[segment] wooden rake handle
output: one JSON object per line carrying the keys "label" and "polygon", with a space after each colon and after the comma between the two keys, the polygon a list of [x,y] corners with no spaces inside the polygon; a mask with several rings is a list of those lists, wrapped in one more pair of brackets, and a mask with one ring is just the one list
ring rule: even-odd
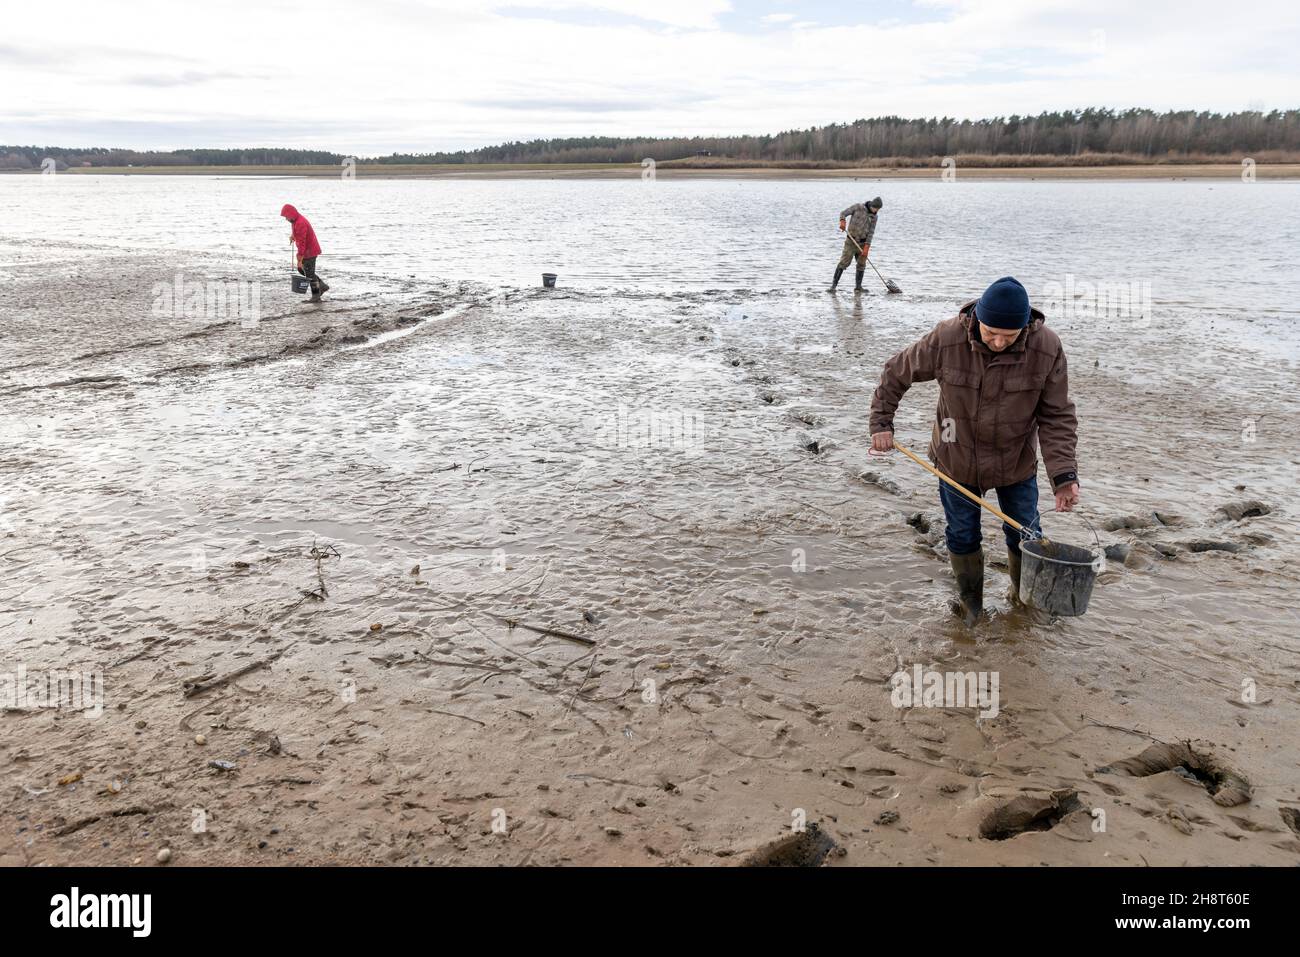
{"label": "wooden rake handle", "polygon": [[973,493],[951,478],[916,455],[898,442],[894,441],[894,447],[972,501],[984,507],[1025,536],[1035,537],[1033,532],[1027,529],[1021,524],[1007,515],[983,498]]}

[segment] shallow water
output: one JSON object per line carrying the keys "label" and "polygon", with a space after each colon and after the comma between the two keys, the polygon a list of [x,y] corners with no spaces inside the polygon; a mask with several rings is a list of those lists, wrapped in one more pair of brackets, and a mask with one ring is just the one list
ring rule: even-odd
{"label": "shallow water", "polygon": [[970,297],[999,275],[1014,274],[1040,299],[1053,283],[1079,291],[1084,284],[1149,285],[1153,321],[1174,335],[1191,319],[1287,320],[1277,326],[1295,357],[1296,319],[1300,317],[1300,184],[1287,182],[986,182],[722,180],[576,181],[349,180],[139,176],[57,176],[0,176],[0,215],[5,259],[40,249],[43,258],[68,263],[67,243],[77,248],[170,250],[263,260],[271,274],[287,259],[280,205],[291,201],[313,221],[325,251],[319,268],[361,277],[471,280],[532,287],[544,271],[559,272],[561,286],[587,290],[632,289],[658,293],[710,288],[784,292],[824,286],[843,243],[835,224],[841,208],[877,195],[885,198],[872,258],[912,296],[948,302]]}

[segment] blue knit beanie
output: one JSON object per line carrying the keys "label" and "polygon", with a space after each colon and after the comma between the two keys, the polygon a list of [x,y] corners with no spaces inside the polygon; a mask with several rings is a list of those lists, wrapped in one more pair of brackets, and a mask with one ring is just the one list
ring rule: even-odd
{"label": "blue knit beanie", "polygon": [[1030,318],[1030,307],[1027,293],[1023,285],[1012,277],[1002,277],[990,285],[984,292],[976,304],[976,317],[979,322],[991,327],[1011,330],[1022,329],[1028,325]]}

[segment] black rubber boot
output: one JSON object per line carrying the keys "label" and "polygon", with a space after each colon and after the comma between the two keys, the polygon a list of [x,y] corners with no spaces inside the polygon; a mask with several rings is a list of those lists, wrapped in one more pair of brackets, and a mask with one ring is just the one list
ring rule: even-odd
{"label": "black rubber boot", "polygon": [[982,549],[967,555],[954,555],[950,553],[950,562],[957,582],[959,597],[958,607],[953,610],[962,616],[967,626],[973,626],[983,615],[984,558]]}
{"label": "black rubber boot", "polygon": [[865,265],[859,265],[856,270],[855,281],[855,291],[862,292],[863,288],[862,284],[865,271]]}
{"label": "black rubber boot", "polygon": [[1021,552],[1008,549],[1008,572],[1010,580],[1010,586],[1007,597],[1014,603],[1021,604],[1019,593],[1021,574]]}
{"label": "black rubber boot", "polygon": [[835,271],[832,283],[827,292],[835,292],[844,270],[843,267],[837,267]]}

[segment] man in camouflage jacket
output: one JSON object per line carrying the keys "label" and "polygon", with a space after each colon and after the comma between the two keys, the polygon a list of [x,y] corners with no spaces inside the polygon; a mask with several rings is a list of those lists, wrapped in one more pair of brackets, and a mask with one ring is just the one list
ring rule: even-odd
{"label": "man in camouflage jacket", "polygon": [[835,292],[842,274],[851,261],[857,260],[855,291],[862,291],[862,282],[871,243],[876,227],[878,211],[883,207],[883,201],[879,196],[866,203],[855,203],[840,213],[839,229],[847,232],[841,258],[836,269],[829,292]]}

